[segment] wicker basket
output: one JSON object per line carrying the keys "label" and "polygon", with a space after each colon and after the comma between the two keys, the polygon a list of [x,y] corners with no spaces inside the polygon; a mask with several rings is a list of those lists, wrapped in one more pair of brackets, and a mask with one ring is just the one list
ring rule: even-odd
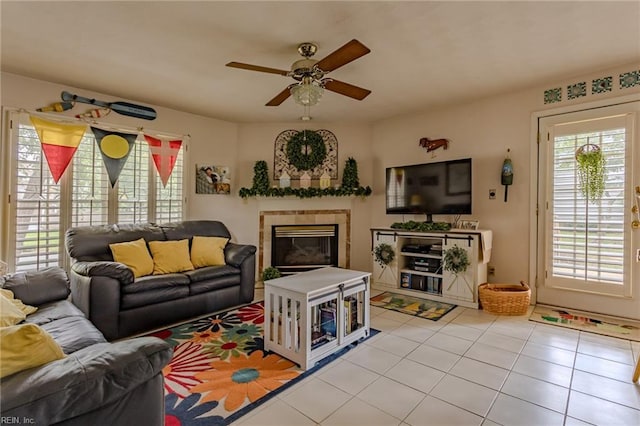
{"label": "wicker basket", "polygon": [[506,315],[525,315],[530,303],[531,289],[525,282],[521,281],[520,285],[514,284],[481,284],[478,288],[480,302],[483,310],[493,314]]}

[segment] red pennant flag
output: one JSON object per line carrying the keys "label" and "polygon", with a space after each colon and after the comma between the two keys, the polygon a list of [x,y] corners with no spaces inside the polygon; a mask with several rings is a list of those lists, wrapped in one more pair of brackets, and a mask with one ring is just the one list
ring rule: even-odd
{"label": "red pennant flag", "polygon": [[176,162],[182,144],[182,140],[159,139],[145,134],[144,136],[147,141],[155,165],[164,187],[166,186]]}
{"label": "red pennant flag", "polygon": [[30,115],[30,120],[34,126],[39,138],[41,145],[54,181],[56,184],[67,168],[81,141],[86,129],[86,125],[76,125],[53,122],[36,117]]}

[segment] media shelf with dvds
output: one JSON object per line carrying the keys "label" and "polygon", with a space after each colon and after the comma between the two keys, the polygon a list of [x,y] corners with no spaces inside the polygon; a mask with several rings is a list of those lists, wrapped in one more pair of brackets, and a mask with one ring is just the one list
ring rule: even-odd
{"label": "media shelf with dvds", "polygon": [[[372,276],[377,287],[408,294],[413,294],[427,298],[474,308],[479,308],[477,289],[479,284],[487,282],[487,265],[490,258],[491,231],[486,230],[478,231],[456,230],[427,232],[409,231],[387,228],[372,228],[372,247],[385,243],[394,248],[396,256],[393,262],[385,267],[380,266],[373,258]],[[470,265],[464,273],[454,274],[450,271],[444,270],[444,254],[454,246],[464,249],[470,261]],[[484,247],[487,242],[490,247]]]}

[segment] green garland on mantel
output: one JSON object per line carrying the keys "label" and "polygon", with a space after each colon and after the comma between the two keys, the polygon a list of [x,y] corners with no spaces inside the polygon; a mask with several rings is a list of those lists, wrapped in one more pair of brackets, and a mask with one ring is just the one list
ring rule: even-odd
{"label": "green garland on mantel", "polygon": [[[255,163],[254,170],[253,186],[249,188],[244,187],[239,189],[239,196],[245,199],[251,197],[261,196],[270,197],[280,197],[295,196],[299,198],[311,198],[327,196],[358,196],[364,197],[372,195],[372,190],[370,186],[345,187],[344,185],[339,187],[317,188],[312,187],[306,188],[297,188],[287,187],[283,188],[277,187],[269,187],[268,168],[266,161],[261,160]],[[350,158],[354,163],[356,161]]]}
{"label": "green garland on mantel", "polygon": [[360,196],[364,197],[372,195],[372,189],[368,186],[364,187],[350,188],[339,187],[337,188],[332,187],[326,188],[294,188],[288,187],[284,188],[274,187],[265,190],[261,190],[254,188],[240,188],[239,193],[241,198],[246,198],[258,196],[273,197],[280,197],[295,196],[299,198],[311,198],[327,196]]}

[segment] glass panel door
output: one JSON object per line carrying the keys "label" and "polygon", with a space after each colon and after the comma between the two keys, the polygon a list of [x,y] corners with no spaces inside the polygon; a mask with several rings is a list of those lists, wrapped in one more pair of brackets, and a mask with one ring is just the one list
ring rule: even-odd
{"label": "glass panel door", "polygon": [[[563,115],[541,120],[540,166],[539,213],[539,280],[543,283],[538,288],[537,302],[608,314],[635,317],[639,316],[637,298],[638,282],[638,261],[632,256],[638,249],[638,231],[632,231],[633,207],[637,203],[634,191],[634,171],[639,167],[637,135],[634,131],[639,103]],[[602,169],[602,180],[597,180],[597,173],[581,174],[580,155],[588,151],[598,162],[587,164],[593,172]],[[625,306],[621,312],[621,300]]]}

